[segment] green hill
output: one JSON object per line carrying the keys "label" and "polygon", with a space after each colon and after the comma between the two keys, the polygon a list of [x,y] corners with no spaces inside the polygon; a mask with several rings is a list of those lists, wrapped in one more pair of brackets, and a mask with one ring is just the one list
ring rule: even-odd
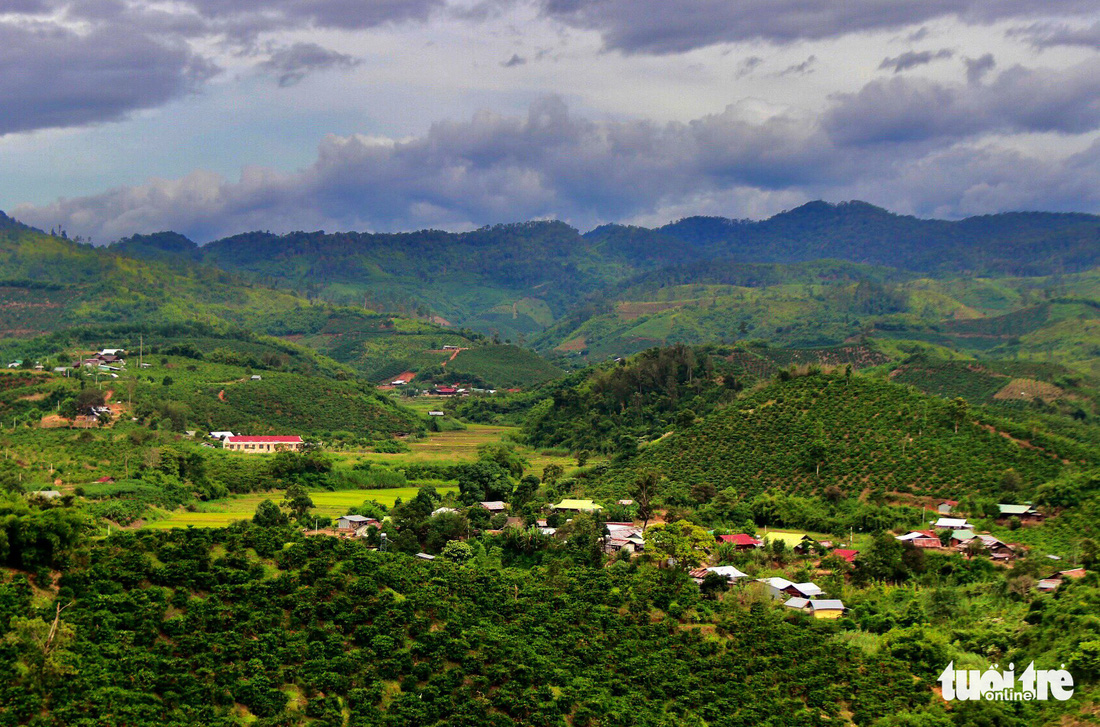
{"label": "green hill", "polygon": [[[124,255],[160,260],[174,256],[187,261],[199,260],[256,281],[331,301],[406,315],[432,316],[513,341],[536,334],[577,307],[617,294],[620,285],[638,276],[654,275],[670,284],[720,284],[759,287],[759,282],[734,281],[727,268],[751,264],[801,264],[824,259],[840,260],[850,267],[869,266],[860,279],[877,280],[873,267],[908,271],[886,275],[892,282],[913,273],[946,277],[1066,275],[1100,265],[1100,217],[1080,214],[1016,213],[972,218],[956,222],[899,216],[862,202],[835,204],[814,202],[759,222],[692,217],[657,229],[606,224],[583,235],[561,222],[531,222],[487,227],[467,233],[449,233],[433,230],[394,234],[296,232],[285,235],[251,232],[196,246],[172,232],[128,238],[111,247]],[[797,271],[780,271],[773,284],[800,282]]]}
{"label": "green hill", "polygon": [[1094,462],[1096,451],[1048,431],[1030,429],[978,409],[965,414],[956,433],[952,402],[924,396],[904,386],[859,377],[813,374],[778,381],[748,394],[696,424],[642,448],[637,457],[615,467],[597,487],[602,493],[622,493],[637,471],[653,470],[668,478],[671,498],[684,497],[694,484],[711,484],[718,490],[730,488],[745,498],[771,489],[799,494],[821,494],[833,485],[848,496],[908,493],[957,498],[966,495],[998,496],[1002,475],[1011,468],[1021,475],[1028,490],[1056,476],[1069,460]]}
{"label": "green hill", "polygon": [[496,388],[528,388],[557,378],[563,375],[562,370],[554,366],[534,353],[514,346],[498,345],[476,347],[461,351],[454,359],[447,364],[443,377],[455,374],[489,384],[491,381]]}
{"label": "green hill", "polygon": [[[32,338],[64,331],[52,343],[101,338],[125,341],[115,344],[136,350],[139,332],[171,337],[202,351],[228,346],[246,359],[263,355],[262,350],[249,351],[246,343],[264,335],[278,336],[299,345],[281,345],[269,340],[264,343],[277,355],[310,361],[314,370],[342,362],[377,384],[405,370],[430,369],[448,357],[438,351],[446,344],[473,349],[486,342],[471,330],[455,330],[423,320],[310,301],[291,292],[279,291],[197,262],[189,252],[194,244],[171,232],[131,239],[110,248],[95,248],[12,223],[0,229],[0,258],[4,279],[0,281],[0,338]],[[471,368],[490,387],[502,388],[542,381],[556,374],[556,369],[534,355],[500,346],[470,356]],[[32,347],[5,346],[6,350],[36,355]],[[308,346],[329,359],[327,365],[306,353]]]}
{"label": "green hill", "polygon": [[[247,347],[252,353],[244,353],[228,339],[209,339],[212,347],[201,349],[196,345],[204,339],[167,339],[152,337],[146,339],[144,367],[139,368],[136,344],[126,369],[118,374],[79,372],[69,377],[42,373],[14,371],[0,373],[0,421],[50,425],[48,418],[58,413],[69,419],[83,411],[76,403],[81,396],[94,390],[119,410],[115,419],[135,418],[138,422],[176,432],[229,430],[244,434],[297,434],[316,439],[336,435],[363,439],[388,438],[394,434],[414,432],[424,427],[420,417],[375,391],[371,384],[356,379],[330,361],[330,369],[314,367],[313,360],[324,366],[325,360],[318,357],[297,362],[277,343],[267,346],[254,341]],[[72,356],[98,347],[72,349],[44,360],[49,364],[67,365]],[[102,339],[117,345],[126,339]]]}

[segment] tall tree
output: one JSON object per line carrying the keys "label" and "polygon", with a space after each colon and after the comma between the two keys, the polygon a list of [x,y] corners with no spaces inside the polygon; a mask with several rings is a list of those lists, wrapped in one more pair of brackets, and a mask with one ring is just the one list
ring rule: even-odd
{"label": "tall tree", "polygon": [[639,517],[643,518],[643,533],[646,529],[649,519],[653,518],[653,501],[658,494],[660,479],[656,472],[650,471],[641,474],[630,487],[630,495],[634,500],[637,507]]}

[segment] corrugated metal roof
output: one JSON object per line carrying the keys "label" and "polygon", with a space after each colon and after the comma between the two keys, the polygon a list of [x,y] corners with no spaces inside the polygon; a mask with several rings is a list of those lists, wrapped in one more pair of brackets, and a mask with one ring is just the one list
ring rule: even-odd
{"label": "corrugated metal roof", "polygon": [[225,440],[230,443],[280,443],[284,444],[299,443],[303,441],[300,436],[231,436]]}
{"label": "corrugated metal roof", "polygon": [[786,607],[802,610],[806,608],[810,603],[810,599],[799,597],[794,597],[782,604]]}
{"label": "corrugated metal roof", "polygon": [[846,608],[840,599],[811,599],[809,602],[811,607],[814,611],[827,610],[843,610]]}
{"label": "corrugated metal roof", "polygon": [[822,589],[812,582],[806,582],[804,583],[798,583],[792,584],[794,588],[805,596],[815,596],[823,593]]}
{"label": "corrugated metal roof", "polygon": [[1026,514],[1032,510],[1032,507],[1028,505],[1007,504],[999,503],[998,506],[1001,515],[1019,515]]}

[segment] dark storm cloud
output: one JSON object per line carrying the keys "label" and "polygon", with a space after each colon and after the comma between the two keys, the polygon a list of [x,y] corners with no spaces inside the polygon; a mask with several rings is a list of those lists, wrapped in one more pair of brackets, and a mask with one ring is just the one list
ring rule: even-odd
{"label": "dark storm cloud", "polygon": [[834,99],[836,105],[823,117],[823,126],[835,140],[848,145],[925,142],[940,139],[957,139],[983,133],[1054,132],[1070,134],[1087,132],[1100,127],[1100,58],[1064,70],[1030,69],[1017,66],[1006,70],[989,84],[947,85],[926,80],[899,77],[870,82],[859,93],[838,95]]}
{"label": "dark storm cloud", "polygon": [[1095,0],[1052,0],[1039,4],[1026,0],[846,0],[842,2],[823,2],[819,0],[685,0],[676,3],[665,0],[542,0],[543,12],[573,26],[599,31],[608,47],[628,53],[666,54],[683,52],[719,43],[761,39],[786,44],[799,40],[832,38],[856,32],[896,29],[944,17],[957,16],[965,22],[982,23],[1015,18],[1092,15],[1096,12]]}
{"label": "dark storm cloud", "polygon": [[[273,0],[259,4],[250,0],[184,0],[168,6],[122,0],[0,0],[0,12],[11,16],[0,24],[0,134],[49,128],[78,126],[121,119],[134,110],[156,107],[200,87],[216,72],[216,65],[199,51],[202,42],[217,41],[246,56],[263,53],[255,39],[260,32],[317,28],[362,29],[401,21],[425,21],[445,0]],[[261,70],[275,76],[281,86],[292,85],[314,71],[355,66],[358,60],[305,41],[277,50],[259,65]]]}
{"label": "dark storm cloud", "polygon": [[55,225],[104,241],[137,232],[172,228],[202,240],[250,229],[292,230],[305,228],[394,230],[427,227],[461,228],[503,221],[553,216],[584,226],[687,206],[697,199],[840,198],[863,197],[904,211],[951,216],[1023,207],[1040,209],[1097,208],[1100,144],[1066,159],[1030,157],[989,142],[989,134],[1027,132],[1084,133],[1100,128],[1100,58],[1062,71],[1009,68],[987,83],[950,85],[902,76],[873,81],[857,93],[836,96],[823,116],[781,114],[765,119],[747,118],[736,107],[686,123],[657,124],[646,120],[597,122],[575,115],[555,96],[535,103],[524,118],[481,112],[466,120],[437,122],[424,135],[403,141],[384,141],[358,136],[325,138],[312,165],[290,175],[249,167],[236,182],[202,171],[177,180],[158,180],[40,207],[17,208],[16,214],[32,224]]}
{"label": "dark storm cloud", "polygon": [[581,223],[625,217],[669,199],[680,199],[701,190],[743,186],[773,189],[846,178],[851,155],[835,155],[828,140],[799,120],[781,117],[762,123],[748,123],[731,110],[691,122],[660,125],[644,121],[597,123],[571,114],[560,100],[550,97],[534,104],[524,119],[481,112],[469,120],[436,123],[424,136],[396,143],[382,143],[360,137],[328,137],[320,146],[316,163],[296,174],[282,175],[252,169],[237,183],[204,172],[179,180],[157,180],[88,197],[64,200],[42,208],[22,208],[15,211],[28,221],[64,222],[69,230],[105,240],[139,229],[178,229],[202,239],[246,229],[298,229],[303,226],[385,229],[437,226],[452,227],[555,215]]}
{"label": "dark storm cloud", "polygon": [[928,51],[908,51],[897,56],[885,58],[878,67],[880,70],[891,69],[897,73],[916,67],[929,64],[934,60],[950,58],[955,54],[951,49],[942,49],[936,52]]}
{"label": "dark storm cloud", "polygon": [[121,35],[100,29],[81,35],[53,24],[10,25],[0,23],[0,99],[0,134],[46,128],[67,127],[119,119],[136,110],[158,106],[191,91],[215,72],[214,66],[193,53],[182,43],[156,40],[140,34]]}
{"label": "dark storm cloud", "polygon": [[527,59],[516,54],[513,54],[508,60],[501,62],[501,67],[510,68],[520,66],[527,63]]}
{"label": "dark storm cloud", "polygon": [[131,0],[51,0],[74,19],[108,20],[125,18],[131,24],[164,28],[171,26],[179,32],[197,36],[202,35],[222,34],[237,40],[252,38],[263,32],[316,28],[355,30],[371,28],[390,23],[427,20],[432,13],[445,6],[445,0],[267,0],[261,3],[250,0],[179,0],[169,12],[157,6]]}
{"label": "dark storm cloud", "polygon": [[296,43],[290,46],[278,49],[271,53],[270,58],[259,65],[260,69],[275,77],[280,87],[287,87],[296,84],[311,73],[332,69],[352,69],[362,61],[349,55],[330,50],[314,43]]}

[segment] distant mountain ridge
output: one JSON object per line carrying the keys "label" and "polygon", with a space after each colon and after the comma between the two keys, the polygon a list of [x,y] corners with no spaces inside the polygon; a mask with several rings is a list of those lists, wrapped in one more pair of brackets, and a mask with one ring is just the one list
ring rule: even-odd
{"label": "distant mountain ridge", "polygon": [[[788,263],[830,258],[936,274],[965,273],[1041,275],[1083,271],[1100,263],[1100,216],[1082,213],[1009,212],[950,221],[899,215],[862,201],[831,203],[816,200],[760,221],[699,216],[687,217],[657,228],[605,224],[584,234],[560,221],[537,221],[489,226],[465,234],[428,230],[398,233],[294,232],[283,235],[261,232],[242,233],[199,246],[175,232],[131,236],[110,246],[131,257],[194,256],[227,269],[259,270],[258,252],[277,260],[316,255],[327,264],[333,255],[370,257],[386,251],[398,254],[388,265],[402,268],[409,253],[450,258],[449,251],[463,252],[458,268],[492,275],[503,259],[516,266],[505,282],[525,283],[566,271],[543,268],[547,264],[567,267],[595,261],[625,264],[637,271],[716,258],[761,263]],[[341,271],[322,266],[312,272],[339,278]]]}
{"label": "distant mountain ridge", "polygon": [[[617,356],[668,343],[732,342],[752,338],[801,347],[837,345],[863,335],[913,340],[1007,356],[1044,354],[1094,370],[1099,366],[1095,311],[1062,305],[1052,315],[1020,314],[1029,320],[1043,318],[1042,327],[980,336],[956,331],[944,321],[1010,315],[1055,299],[1095,299],[1100,261],[1100,216],[1076,213],[1013,212],[954,221],[917,219],[857,201],[840,203],[812,202],[761,221],[692,216],[657,228],[610,224],[583,233],[561,221],[533,221],[489,226],[463,233],[428,230],[401,233],[249,232],[199,245],[174,231],[132,236],[101,250],[71,245],[80,262],[66,260],[64,280],[98,278],[108,261],[145,260],[188,278],[214,269],[230,274],[227,283],[288,292],[307,299],[470,330],[570,359]],[[46,264],[37,254],[24,258],[24,265],[47,264],[37,280],[57,278],[58,261]],[[374,367],[364,349],[353,355],[367,370],[389,372],[389,366]],[[43,249],[70,242],[44,236]],[[338,336],[321,347],[348,348]],[[1072,357],[1061,343],[1073,339]]]}
{"label": "distant mountain ridge", "polygon": [[206,263],[256,282],[340,304],[441,319],[515,341],[537,335],[581,306],[615,296],[623,283],[672,268],[681,284],[712,282],[714,267],[735,264],[796,264],[825,259],[897,270],[920,277],[1031,276],[1073,274],[1100,265],[1100,217],[1090,214],[1026,212],[982,216],[955,221],[917,219],[857,201],[841,203],[812,202],[761,221],[691,216],[655,229],[610,223],[584,233],[558,220],[494,225],[459,234],[430,229],[403,233],[249,232],[198,245],[176,232],[130,236],[110,246],[111,252],[135,258]]}

